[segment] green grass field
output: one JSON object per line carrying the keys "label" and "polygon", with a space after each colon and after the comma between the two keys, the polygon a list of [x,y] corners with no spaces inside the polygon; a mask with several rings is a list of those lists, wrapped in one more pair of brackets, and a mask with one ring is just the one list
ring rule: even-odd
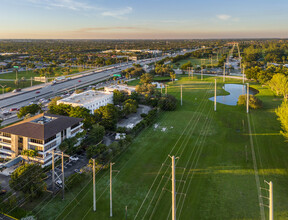
{"label": "green grass field", "polygon": [[[258,96],[263,102],[264,108],[260,110],[251,110],[248,117],[243,107],[217,104],[217,112],[213,112],[213,102],[207,99],[213,96],[214,77],[205,77],[203,81],[197,79],[191,80],[186,77],[182,77],[168,88],[168,93],[180,98],[180,84],[183,84],[183,106],[178,105],[177,111],[161,113],[155,123],[158,127],[153,126],[146,129],[137,136],[127,150],[112,161],[116,164],[112,167],[120,172],[113,173],[113,219],[125,219],[125,206],[128,206],[128,219],[171,219],[171,183],[170,179],[171,171],[171,160],[167,155],[174,155],[179,157],[176,162],[177,219],[257,219],[261,218],[256,180],[258,177],[261,187],[266,187],[264,180],[273,181],[274,189],[274,207],[275,219],[288,219],[288,179],[287,144],[279,133],[280,125],[273,110],[282,103],[280,98],[275,98],[270,90],[266,87],[251,83],[253,87],[259,90]],[[92,211],[92,176],[73,189],[67,189],[65,200],[61,201],[61,193],[53,198],[49,196],[25,206],[40,219],[109,219],[109,171],[102,171],[96,175],[97,199],[97,212]],[[251,133],[256,159],[253,163],[252,151],[248,126],[248,120],[250,116]],[[218,83],[218,95],[228,94],[221,89],[222,83]],[[226,78],[226,83],[242,83],[239,81]],[[268,209],[264,208],[266,219],[268,218]],[[261,196],[267,196],[267,192],[263,189]],[[259,174],[255,176],[255,163]]]}
{"label": "green grass field", "polygon": [[[193,66],[197,65],[201,66],[201,59],[195,58],[187,58],[189,59],[184,59],[172,64],[173,66],[173,68],[178,68],[176,64],[178,63],[180,64],[179,67],[180,69],[181,65],[182,65],[188,62],[189,61],[191,62]],[[204,60],[202,61],[204,65],[209,65],[207,64],[211,65],[211,60],[207,58],[206,58],[204,62]],[[218,64],[217,59],[217,57],[213,57],[212,60],[213,66]]]}

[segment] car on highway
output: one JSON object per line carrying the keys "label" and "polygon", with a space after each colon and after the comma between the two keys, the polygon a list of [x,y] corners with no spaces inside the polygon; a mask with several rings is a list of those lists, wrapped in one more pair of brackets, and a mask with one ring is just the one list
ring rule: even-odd
{"label": "car on highway", "polygon": [[19,92],[22,90],[18,88],[19,89],[14,89],[12,92],[14,93]]}
{"label": "car on highway", "polygon": [[3,114],[5,116],[11,115],[12,113],[8,111],[3,111],[2,115]]}
{"label": "car on highway", "polygon": [[11,107],[10,112],[16,111],[19,111],[19,109],[17,108],[12,108]]}
{"label": "car on highway", "polygon": [[37,94],[38,94],[41,92],[39,91],[34,92]]}
{"label": "car on highway", "polygon": [[78,82],[81,82],[81,80],[78,80]]}

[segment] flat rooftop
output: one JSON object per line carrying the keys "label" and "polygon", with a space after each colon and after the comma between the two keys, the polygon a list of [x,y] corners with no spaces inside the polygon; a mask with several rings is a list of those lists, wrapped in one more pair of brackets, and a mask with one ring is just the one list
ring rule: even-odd
{"label": "flat rooftop", "polygon": [[58,101],[60,103],[65,102],[70,103],[81,104],[85,104],[91,102],[93,102],[98,99],[102,99],[106,97],[111,97],[109,96],[114,95],[110,92],[97,91],[91,90],[90,90],[77,94],[73,94],[70,96],[66,98],[62,99]]}
{"label": "flat rooftop", "polygon": [[112,86],[107,86],[103,89],[107,88],[110,89],[122,90],[126,90],[135,91],[135,88],[137,88],[133,86],[121,85],[110,85]]}

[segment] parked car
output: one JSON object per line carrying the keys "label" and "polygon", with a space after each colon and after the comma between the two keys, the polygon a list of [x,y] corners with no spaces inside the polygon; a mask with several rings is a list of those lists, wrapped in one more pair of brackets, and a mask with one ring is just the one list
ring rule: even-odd
{"label": "parked car", "polygon": [[78,161],[80,159],[78,157],[70,156],[70,160],[74,161]]}
{"label": "parked car", "polygon": [[7,191],[5,189],[1,189],[3,190],[0,190],[0,195],[2,195],[6,194]]}
{"label": "parked car", "polygon": [[58,179],[59,180],[55,181],[55,183],[58,187],[62,188],[62,180]]}
{"label": "parked car", "polygon": [[79,174],[82,174],[82,171],[81,171],[77,169],[76,169],[73,171]]}

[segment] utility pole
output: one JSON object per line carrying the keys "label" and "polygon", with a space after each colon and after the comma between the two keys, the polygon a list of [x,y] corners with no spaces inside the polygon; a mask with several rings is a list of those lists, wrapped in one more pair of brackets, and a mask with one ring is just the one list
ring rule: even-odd
{"label": "utility pole", "polygon": [[247,109],[247,113],[249,113],[249,83],[247,83],[247,98],[246,103]]}
{"label": "utility pole", "polygon": [[264,206],[269,208],[269,220],[273,220],[274,218],[273,203],[273,185],[272,181],[268,182],[265,179],[264,182],[265,183],[269,186],[269,189],[259,187],[261,188],[259,189],[263,189],[269,192],[269,197],[260,196],[266,199],[268,199],[269,203],[269,205],[264,204],[260,203],[260,206]]}
{"label": "utility pole", "polygon": [[54,155],[54,151],[56,150],[52,150],[52,183],[53,195],[55,192],[55,164],[53,163],[55,163],[54,159],[55,161]]}
{"label": "utility pole", "polygon": [[167,85],[165,85],[165,93],[167,96],[167,92],[168,88],[167,90]]}
{"label": "utility pole", "polygon": [[128,208],[129,207],[125,206],[125,220],[127,220],[127,212]]}
{"label": "utility pole", "polygon": [[182,94],[182,84],[181,87],[181,107],[183,105]]}
{"label": "utility pole", "polygon": [[175,156],[170,157],[172,161],[172,167],[171,165],[172,171],[172,220],[176,220],[176,191],[175,193],[176,187],[175,172]]}
{"label": "utility pole", "polygon": [[225,82],[225,70],[226,72],[225,67],[226,67],[226,63],[224,63],[223,76],[223,82]]}
{"label": "utility pole", "polygon": [[203,80],[203,66],[201,66],[201,80]]}
{"label": "utility pole", "polygon": [[96,191],[95,176],[95,159],[91,159],[93,160],[93,207],[94,213],[96,210]]}
{"label": "utility pole", "polygon": [[216,102],[217,88],[217,82],[215,78],[215,85],[214,98],[214,110],[216,113]]}
{"label": "utility pole", "polygon": [[65,191],[64,187],[65,189],[64,184],[65,186],[64,181],[64,154],[63,151],[61,155],[62,161],[62,200],[64,200],[64,195]]}
{"label": "utility pole", "polygon": [[31,78],[31,86],[32,88],[33,81],[32,80],[32,76]]}
{"label": "utility pole", "polygon": [[271,180],[269,183],[269,220],[273,220],[273,214],[274,216],[273,211],[273,184]]}
{"label": "utility pole", "polygon": [[245,82],[245,65],[243,65],[243,85]]}
{"label": "utility pole", "polygon": [[112,170],[113,172],[112,167],[114,164],[114,163],[110,163],[110,217],[112,217]]}
{"label": "utility pole", "polygon": [[192,65],[192,67],[192,78],[193,80],[193,76],[194,70]]}
{"label": "utility pole", "polygon": [[161,84],[161,93],[162,95],[162,90],[163,84]]}

